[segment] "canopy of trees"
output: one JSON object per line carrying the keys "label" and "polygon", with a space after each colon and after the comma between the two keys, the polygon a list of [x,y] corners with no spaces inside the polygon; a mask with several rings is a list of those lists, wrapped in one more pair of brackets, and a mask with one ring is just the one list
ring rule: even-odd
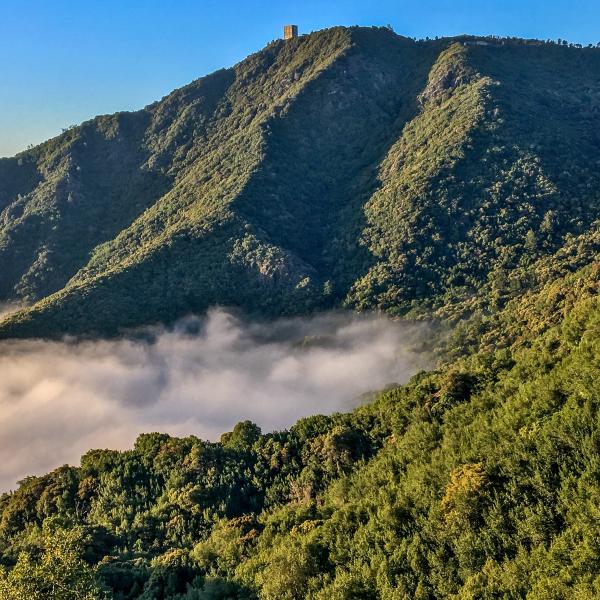
{"label": "canopy of trees", "polygon": [[[0,587],[7,598],[38,597],[148,599],[221,598],[519,598],[544,599],[597,598],[600,592],[598,507],[600,503],[600,306],[598,299],[600,267],[593,263],[550,284],[560,290],[586,290],[573,298],[567,310],[559,303],[545,313],[529,309],[538,294],[533,292],[483,323],[488,337],[520,318],[522,334],[503,349],[483,349],[445,363],[435,372],[417,374],[407,386],[388,390],[352,413],[304,418],[288,431],[262,434],[255,424],[243,421],[216,443],[155,433],[141,435],[131,451],[92,450],[82,457],[80,467],[64,466],[44,476],[26,478],[16,491],[0,498],[0,549],[4,566]],[[81,595],[43,596],[56,579]]]}

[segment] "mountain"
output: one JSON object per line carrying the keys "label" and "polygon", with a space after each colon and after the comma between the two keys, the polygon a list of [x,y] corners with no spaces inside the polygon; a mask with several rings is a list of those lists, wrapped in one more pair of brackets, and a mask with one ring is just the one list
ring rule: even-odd
{"label": "mountain", "polygon": [[187,600],[519,599],[590,600],[600,597],[600,196],[600,50],[529,40],[466,37],[416,42],[385,29],[337,28],[270,45],[233,68],[203,78],[136,113],[99,117],[0,164],[0,295],[4,301],[24,300],[31,305],[0,322],[0,337],[103,335],[224,304],[265,316],[300,313],[336,306],[441,322],[452,327],[431,328],[437,368],[373,395],[352,413],[304,418],[287,430],[263,434],[256,424],[243,420],[217,442],[142,433],[130,451],[89,450],[77,466],[63,466],[45,475],[25,478],[15,491],[0,495],[0,598]]}
{"label": "mountain", "polygon": [[108,335],[146,323],[167,322],[219,303],[268,316],[301,313],[337,306],[454,321],[477,314],[488,315],[541,281],[528,276],[568,250],[578,236],[588,240],[588,254],[598,249],[600,130],[600,50],[524,40],[468,37],[415,42],[383,28],[334,28],[287,41],[279,40],[233,67],[202,78],[138,112],[99,117],[0,164],[0,301],[23,301],[30,306],[0,321],[0,337],[60,336],[64,334]]}

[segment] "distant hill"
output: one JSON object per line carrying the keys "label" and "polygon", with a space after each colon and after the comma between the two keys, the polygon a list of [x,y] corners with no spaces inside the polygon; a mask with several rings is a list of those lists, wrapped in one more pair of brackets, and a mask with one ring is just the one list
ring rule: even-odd
{"label": "distant hill", "polygon": [[14,158],[0,159],[0,301],[22,300],[31,306],[0,322],[0,337],[57,336],[64,334],[113,334],[124,328],[176,318],[218,303],[265,315],[297,314],[334,306],[384,310],[393,314],[450,318],[492,313],[533,285],[527,274],[568,246],[576,236],[593,239],[600,216],[600,50],[518,40],[459,38],[415,42],[383,28],[334,28],[287,41],[277,40],[232,68],[201,78],[138,112],[98,117]]}

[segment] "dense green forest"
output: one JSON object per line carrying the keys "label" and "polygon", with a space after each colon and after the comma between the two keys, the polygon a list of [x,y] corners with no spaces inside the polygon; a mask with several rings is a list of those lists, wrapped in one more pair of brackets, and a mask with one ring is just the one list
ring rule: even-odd
{"label": "dense green forest", "polygon": [[[131,451],[90,450],[76,467],[64,466],[46,475],[24,479],[17,490],[0,498],[0,550],[5,570],[0,577],[1,598],[145,598],[149,599],[236,598],[423,598],[597,598],[600,593],[600,303],[600,262],[592,262],[532,292],[446,341],[446,353],[458,355],[433,372],[421,372],[405,386],[389,389],[352,413],[305,418],[286,431],[263,434],[253,422],[241,422],[217,443],[156,433],[140,435]],[[475,340],[497,335],[504,346],[465,353],[465,331]],[[513,335],[505,326],[515,324]]]}
{"label": "dense green forest", "polygon": [[263,433],[257,424],[244,420],[216,441],[142,433],[131,450],[90,449],[76,466],[65,465],[45,475],[28,477],[0,498],[0,599],[234,600],[470,599],[591,600],[600,596],[600,50],[539,41],[468,37],[414,42],[381,28],[337,28],[270,45],[234,67],[198,80],[141,111],[98,118],[0,164],[0,299],[31,304],[0,323],[0,337],[117,334],[124,328],[176,318],[220,303],[267,317],[327,309],[382,310],[397,318],[429,320],[436,369],[378,393],[351,413],[306,417],[284,431]]}

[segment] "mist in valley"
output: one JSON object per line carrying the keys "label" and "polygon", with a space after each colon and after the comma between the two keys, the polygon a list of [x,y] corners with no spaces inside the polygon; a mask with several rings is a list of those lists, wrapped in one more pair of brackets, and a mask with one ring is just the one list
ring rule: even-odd
{"label": "mist in valley", "polygon": [[179,436],[192,434],[204,439],[215,440],[241,420],[250,419],[258,424],[264,432],[289,427],[299,418],[315,414],[350,410],[364,400],[364,393],[405,381],[418,370],[429,366],[426,354],[418,351],[427,328],[393,321],[380,316],[343,313],[322,314],[311,318],[283,319],[265,323],[250,322],[222,309],[214,309],[204,318],[188,317],[171,328],[147,328],[123,339],[96,341],[8,341],[0,343],[0,491],[14,489],[16,481],[28,475],[44,473],[64,463],[78,464],[80,456],[91,448],[129,449],[139,433],[157,431]]}

